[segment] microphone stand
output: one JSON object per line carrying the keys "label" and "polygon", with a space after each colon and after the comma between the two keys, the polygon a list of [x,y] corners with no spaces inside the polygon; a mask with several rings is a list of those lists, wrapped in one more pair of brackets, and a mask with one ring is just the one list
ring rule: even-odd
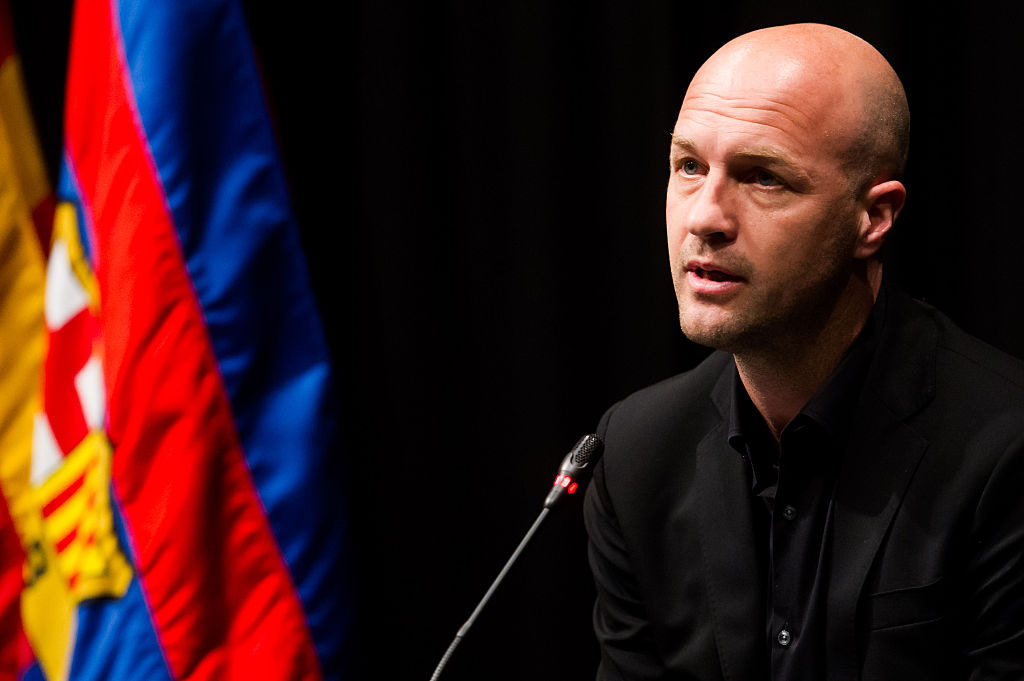
{"label": "microphone stand", "polygon": [[534,535],[551,509],[566,496],[574,494],[590,475],[593,465],[603,454],[603,442],[595,435],[584,435],[563,460],[552,488],[545,499],[544,506],[537,518],[468,619],[459,630],[430,677],[430,681],[437,681],[448,661],[510,569]]}
{"label": "microphone stand", "polygon": [[551,509],[546,507],[541,510],[535,521],[474,610],[468,619],[459,630],[435,669],[429,681],[436,681],[456,648],[473,624],[494,593],[537,530]]}

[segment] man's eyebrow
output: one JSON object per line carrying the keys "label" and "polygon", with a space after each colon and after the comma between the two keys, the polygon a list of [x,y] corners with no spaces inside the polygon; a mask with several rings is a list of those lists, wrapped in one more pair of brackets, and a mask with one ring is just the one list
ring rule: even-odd
{"label": "man's eyebrow", "polygon": [[768,170],[780,170],[784,172],[790,181],[800,187],[808,187],[813,184],[811,176],[800,166],[793,161],[785,154],[773,148],[756,147],[738,149],[731,153],[730,156],[763,167]]}
{"label": "man's eyebrow", "polygon": [[689,138],[674,134],[671,135],[672,143],[672,148],[685,152],[696,152],[696,144]]}
{"label": "man's eyebrow", "polygon": [[754,147],[750,148],[741,148],[731,153],[730,156],[750,161],[758,162],[775,166],[783,166],[791,169],[797,172],[801,172],[795,163],[790,160],[786,155],[772,148],[762,147]]}
{"label": "man's eyebrow", "polygon": [[[797,172],[801,172],[796,164],[783,153],[771,147],[750,147],[738,149],[730,153],[730,157],[735,158],[790,168]],[[687,153],[698,153],[698,145],[690,138],[672,133],[672,149]]]}

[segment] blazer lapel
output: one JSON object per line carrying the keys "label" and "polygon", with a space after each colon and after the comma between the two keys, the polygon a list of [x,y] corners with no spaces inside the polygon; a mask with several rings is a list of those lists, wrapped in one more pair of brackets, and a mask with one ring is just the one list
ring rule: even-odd
{"label": "blazer lapel", "polygon": [[702,440],[696,451],[696,480],[699,497],[699,524],[702,560],[714,633],[724,680],[746,681],[764,676],[764,633],[762,625],[765,605],[758,567],[751,504],[734,502],[750,497],[750,484],[745,461],[728,444],[728,424],[726,419],[728,395],[735,372],[734,365],[723,373],[711,395],[723,418]]}
{"label": "blazer lapel", "polygon": [[851,427],[851,437],[841,466],[834,500],[831,554],[831,577],[828,590],[826,643],[829,681],[856,681],[860,664],[857,655],[857,610],[868,573],[907,488],[929,443],[904,422],[935,396],[935,354],[938,337],[937,329],[932,321],[912,311],[905,297],[890,290],[886,313],[887,321]]}
{"label": "blazer lapel", "polygon": [[[832,577],[829,584],[827,613],[826,649],[829,654],[829,681],[855,681],[858,677],[859,661],[856,654],[856,630],[857,609],[867,575],[889,526],[928,443],[903,424],[897,423],[884,430],[878,428],[879,422],[866,412],[861,423],[854,425],[858,434],[845,458],[835,494],[831,552]],[[879,410],[877,406],[867,412]]]}

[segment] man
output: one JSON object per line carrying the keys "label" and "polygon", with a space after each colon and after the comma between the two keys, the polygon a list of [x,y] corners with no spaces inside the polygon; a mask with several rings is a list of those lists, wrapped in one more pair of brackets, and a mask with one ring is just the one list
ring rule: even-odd
{"label": "man", "polygon": [[666,208],[669,254],[682,331],[690,338],[719,350],[695,369],[632,395],[607,411],[598,429],[607,446],[585,500],[591,564],[598,592],[593,621],[602,652],[598,679],[802,680],[1024,679],[1024,367],[958,330],[942,315],[883,284],[880,251],[907,195],[900,179],[906,157],[909,116],[902,85],[884,58],[866,42],[835,27],[796,24],[756,31],[727,43],[701,67],[687,90],[672,137]]}

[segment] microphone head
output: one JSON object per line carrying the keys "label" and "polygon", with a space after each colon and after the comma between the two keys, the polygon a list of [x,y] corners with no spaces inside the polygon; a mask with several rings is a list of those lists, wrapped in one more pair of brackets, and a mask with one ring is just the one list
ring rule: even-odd
{"label": "microphone head", "polygon": [[592,460],[596,461],[600,457],[603,452],[603,442],[595,435],[589,434],[583,436],[576,444],[570,452],[571,463],[580,468],[586,467]]}
{"label": "microphone head", "polygon": [[585,484],[593,468],[592,464],[596,464],[603,452],[603,442],[595,435],[589,434],[582,437],[564,458],[559,468],[559,472],[549,493],[544,503],[544,508],[551,508],[565,496],[574,494],[581,485]]}

